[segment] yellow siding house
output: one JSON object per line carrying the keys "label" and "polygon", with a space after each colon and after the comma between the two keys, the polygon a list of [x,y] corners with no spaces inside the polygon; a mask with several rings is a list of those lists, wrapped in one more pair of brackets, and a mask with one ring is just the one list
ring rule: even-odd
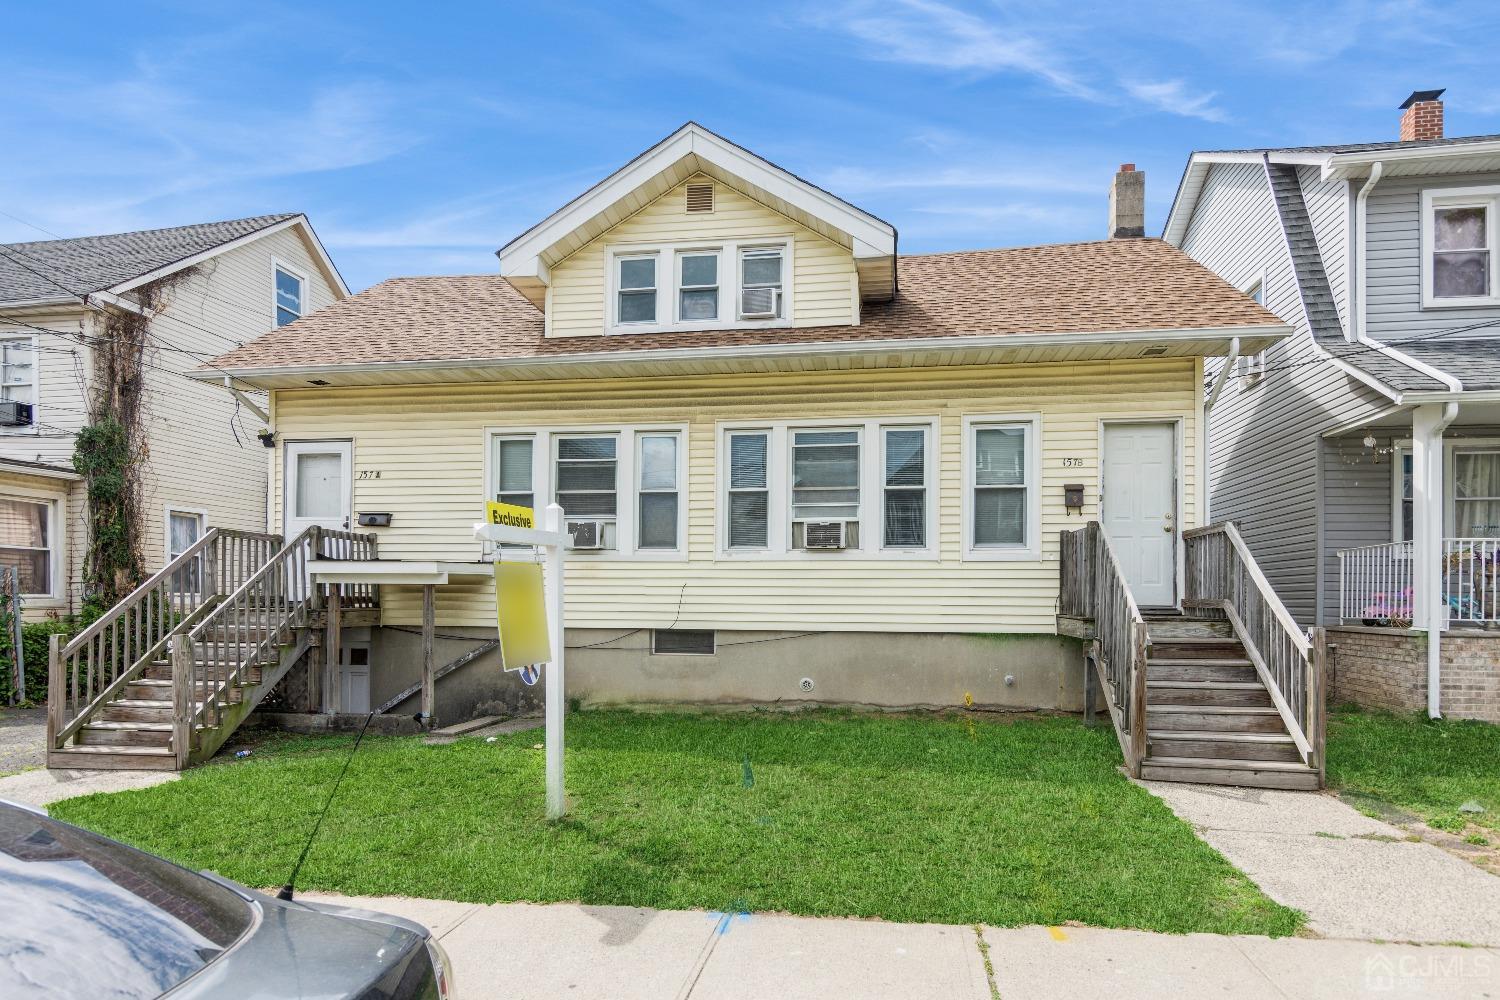
{"label": "yellow siding house", "polygon": [[[393,279],[257,339],[198,373],[266,390],[275,437],[271,526],[290,535],[313,523],[337,529],[371,520],[381,559],[471,561],[484,557],[470,530],[487,500],[564,507],[573,546],[567,557],[569,695],[592,702],[842,703],[1076,708],[1082,671],[1076,643],[1057,634],[1058,532],[1104,515],[1142,603],[1174,606],[1181,586],[1179,533],[1201,521],[1205,357],[1256,351],[1288,333],[1273,315],[1166,243],[1143,237],[1123,198],[1109,238],[1090,243],[900,256],[894,226],[690,123],[499,250],[499,275]],[[377,620],[355,630],[320,707],[356,711],[391,703],[416,680],[420,589],[384,586]],[[455,583],[437,590],[440,660],[455,658],[495,632],[493,594],[483,585]],[[483,657],[438,682],[444,721],[526,701],[527,692]]]}

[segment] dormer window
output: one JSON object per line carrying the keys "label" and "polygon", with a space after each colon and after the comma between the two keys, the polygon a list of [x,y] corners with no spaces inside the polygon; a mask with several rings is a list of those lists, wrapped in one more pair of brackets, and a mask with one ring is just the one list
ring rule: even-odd
{"label": "dormer window", "polygon": [[608,250],[608,333],[693,331],[786,326],[790,315],[792,239],[788,237],[774,241],[694,243],[619,246]]}
{"label": "dormer window", "polygon": [[618,274],[618,321],[621,325],[630,324],[655,324],[657,317],[657,284],[656,280],[657,258],[653,255],[622,256],[617,258]]}

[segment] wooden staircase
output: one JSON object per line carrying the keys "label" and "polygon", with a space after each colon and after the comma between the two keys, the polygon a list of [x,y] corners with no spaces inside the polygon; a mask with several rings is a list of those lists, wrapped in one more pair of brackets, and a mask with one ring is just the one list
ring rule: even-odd
{"label": "wooden staircase", "polygon": [[1131,774],[1142,779],[1285,789],[1318,789],[1323,783],[1324,646],[1320,629],[1304,637],[1270,588],[1231,523],[1184,532],[1188,571],[1183,603],[1188,612],[1141,612],[1131,596],[1106,534],[1096,522],[1063,535],[1059,630],[1087,640],[1087,698],[1092,702],[1096,677]]}
{"label": "wooden staircase", "polygon": [[321,557],[374,558],[374,537],[311,528],[283,546],[281,536],[214,529],[64,647],[54,636],[51,654],[48,709],[48,766],[52,768],[177,770],[211,757],[266,695],[315,645],[313,625],[324,595],[308,582],[307,561]]}
{"label": "wooden staircase", "polygon": [[1227,620],[1152,617],[1146,616],[1148,638],[1146,724],[1146,755],[1141,762],[1140,775],[1144,779],[1291,789],[1317,789],[1320,783],[1318,772],[1305,763],[1244,645]]}

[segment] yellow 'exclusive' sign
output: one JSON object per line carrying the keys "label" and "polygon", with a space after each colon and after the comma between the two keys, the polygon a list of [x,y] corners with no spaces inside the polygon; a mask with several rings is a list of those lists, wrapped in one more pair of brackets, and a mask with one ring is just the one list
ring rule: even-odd
{"label": "yellow 'exclusive' sign", "polygon": [[534,512],[532,508],[492,501],[486,503],[486,521],[491,524],[532,529],[536,527]]}

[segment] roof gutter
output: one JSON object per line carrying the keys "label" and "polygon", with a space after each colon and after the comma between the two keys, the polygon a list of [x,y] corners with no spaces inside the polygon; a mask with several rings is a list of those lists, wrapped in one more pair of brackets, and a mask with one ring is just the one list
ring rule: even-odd
{"label": "roof gutter", "polygon": [[670,348],[504,357],[371,362],[351,364],[308,364],[234,367],[218,364],[185,373],[201,381],[220,381],[226,374],[247,381],[257,376],[314,375],[333,373],[363,373],[527,366],[564,367],[612,362],[643,363],[670,361],[700,361],[772,359],[783,357],[878,354],[893,351],[976,349],[1122,343],[1152,343],[1245,338],[1283,339],[1293,332],[1287,324],[1124,331],[1099,331],[1069,334],[1012,334],[744,345],[712,348]]}

